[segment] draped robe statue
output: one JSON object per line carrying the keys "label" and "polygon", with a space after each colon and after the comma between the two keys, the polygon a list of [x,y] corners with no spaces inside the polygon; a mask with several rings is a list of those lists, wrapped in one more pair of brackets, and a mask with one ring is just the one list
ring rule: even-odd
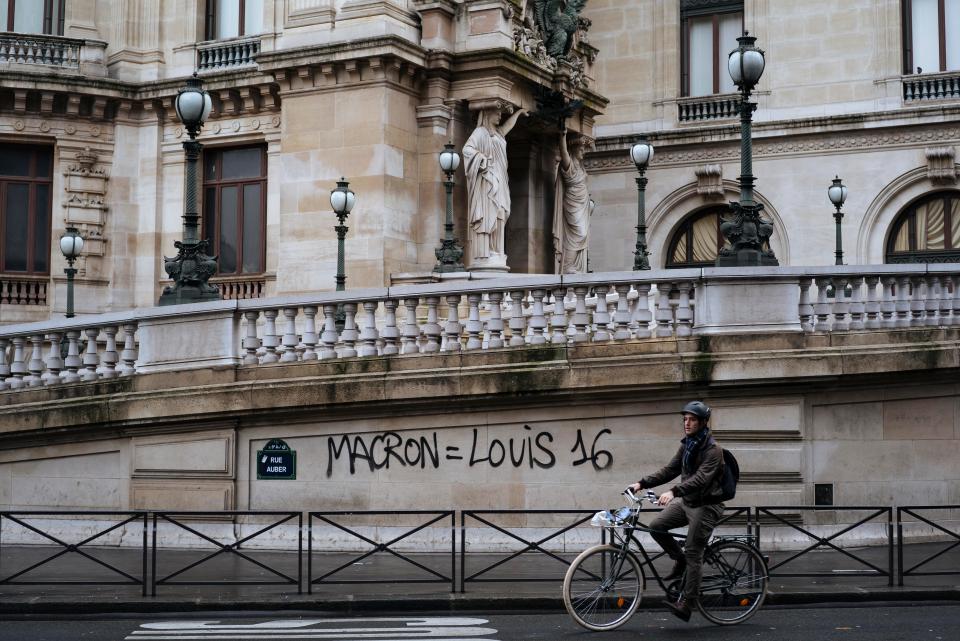
{"label": "draped robe statue", "polygon": [[478,117],[478,125],[466,142],[462,150],[467,184],[469,269],[491,268],[506,271],[506,255],[504,249],[504,228],[510,213],[511,203],[507,169],[506,136],[513,127],[520,116],[527,112],[523,109],[517,110],[501,125],[501,111],[497,108],[488,108],[481,111]]}
{"label": "draped robe statue", "polygon": [[553,221],[553,231],[555,258],[555,273],[562,274],[587,273],[587,253],[591,210],[587,182],[587,174],[582,162],[584,150],[582,141],[577,143],[572,154],[568,151],[565,132],[560,137],[561,158],[556,176]]}

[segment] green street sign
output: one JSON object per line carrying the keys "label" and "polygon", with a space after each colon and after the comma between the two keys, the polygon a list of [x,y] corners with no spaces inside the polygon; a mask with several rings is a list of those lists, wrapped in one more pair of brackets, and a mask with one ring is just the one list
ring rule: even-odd
{"label": "green street sign", "polygon": [[257,480],[291,480],[296,479],[296,452],[290,449],[284,441],[279,439],[271,439],[262,450],[258,450],[256,456]]}

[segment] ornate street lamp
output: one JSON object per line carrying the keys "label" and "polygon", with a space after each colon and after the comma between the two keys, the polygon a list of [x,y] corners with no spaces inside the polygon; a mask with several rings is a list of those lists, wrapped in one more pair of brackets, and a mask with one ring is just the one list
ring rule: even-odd
{"label": "ornate street lamp", "polygon": [[[330,194],[330,203],[334,213],[337,217],[339,224],[335,226],[338,240],[338,258],[336,279],[336,291],[344,291],[346,278],[345,273],[345,237],[348,229],[344,224],[356,201],[355,193],[349,189],[349,182],[342,176],[341,180],[337,182],[337,186]],[[345,327],[345,312],[342,304],[338,304],[335,317],[335,324],[339,333]]]}
{"label": "ornate street lamp", "polygon": [[633,145],[630,151],[631,158],[639,173],[639,177],[635,179],[638,187],[638,212],[637,237],[633,270],[650,270],[650,265],[648,259],[649,252],[647,250],[645,212],[645,190],[648,180],[645,176],[645,172],[654,152],[654,147],[642,139],[641,141]]}
{"label": "ornate street lamp", "polygon": [[843,265],[843,260],[841,224],[843,216],[841,209],[846,199],[848,192],[847,187],[843,184],[841,179],[837,175],[828,188],[828,197],[836,209],[834,216],[836,227],[836,238],[835,265]]}
{"label": "ornate street lamp", "polygon": [[447,143],[439,156],[439,164],[446,177],[444,184],[446,192],[446,210],[445,233],[441,246],[434,251],[438,261],[433,271],[438,273],[453,272],[463,272],[465,268],[461,261],[464,251],[454,236],[454,227],[452,209],[452,196],[454,185],[453,176],[460,164],[460,155],[456,152],[452,143]]}
{"label": "ornate street lamp", "polygon": [[751,92],[763,73],[765,64],[763,51],[753,45],[757,39],[746,32],[738,40],[739,46],[728,55],[728,70],[735,85],[740,89],[741,97],[739,108],[741,123],[741,174],[739,178],[740,202],[730,202],[732,217],[721,224],[721,231],[730,245],[721,249],[716,262],[717,266],[738,266],[779,265],[778,261],[769,246],[769,239],[773,231],[773,225],[759,216],[764,206],[754,200],[755,178],[752,173],[752,133],[751,124],[752,114],[758,105],[749,101]]}
{"label": "ornate street lamp", "polygon": [[218,288],[207,281],[216,272],[216,257],[208,255],[209,241],[199,239],[198,228],[197,183],[198,173],[197,168],[202,146],[196,138],[212,107],[212,102],[208,93],[202,89],[202,83],[195,72],[178,94],[175,101],[175,109],[189,136],[189,140],[183,143],[186,160],[185,199],[185,212],[183,218],[183,240],[174,242],[179,254],[173,258],[165,258],[165,270],[174,282],[172,286],[165,287],[159,301],[160,306],[218,300],[222,297]]}
{"label": "ornate street lamp", "polygon": [[83,247],[84,242],[83,238],[79,235],[77,228],[69,226],[65,229],[65,233],[60,239],[60,248],[62,253],[68,262],[68,267],[64,270],[67,277],[67,293],[66,318],[72,318],[75,316],[74,311],[74,277],[77,271],[73,266]]}

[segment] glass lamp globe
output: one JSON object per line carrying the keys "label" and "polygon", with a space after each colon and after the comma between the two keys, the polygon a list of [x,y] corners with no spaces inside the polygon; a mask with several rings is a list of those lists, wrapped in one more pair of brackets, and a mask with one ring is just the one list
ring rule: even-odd
{"label": "glass lamp globe", "polygon": [[60,248],[63,255],[69,260],[73,260],[77,258],[81,252],[84,244],[84,240],[79,234],[77,229],[73,227],[68,227],[65,234],[60,238]]}
{"label": "glass lamp globe", "polygon": [[631,159],[639,170],[646,167],[652,159],[654,152],[654,147],[645,141],[640,141],[632,146],[630,151]]}
{"label": "glass lamp globe", "polygon": [[765,65],[764,52],[753,45],[757,38],[745,34],[737,39],[739,44],[738,48],[732,51],[728,57],[728,71],[735,85],[749,92],[756,84],[762,75]]}
{"label": "glass lamp globe", "polygon": [[828,189],[828,196],[833,205],[839,209],[844,203],[847,197],[848,192],[848,188],[844,185],[839,177],[835,177]]}
{"label": "glass lamp globe", "polygon": [[439,162],[442,170],[446,173],[452,173],[456,171],[460,164],[460,155],[456,152],[452,143],[447,143],[439,156]]}
{"label": "glass lamp globe", "polygon": [[342,178],[337,183],[337,188],[331,191],[330,198],[330,203],[333,210],[336,214],[341,215],[349,214],[356,202],[356,197],[354,192],[349,189],[349,182]]}

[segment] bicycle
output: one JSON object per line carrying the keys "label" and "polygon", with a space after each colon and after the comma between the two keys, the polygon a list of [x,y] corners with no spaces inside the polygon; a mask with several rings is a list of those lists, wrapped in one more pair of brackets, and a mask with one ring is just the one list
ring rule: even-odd
{"label": "bicycle", "polygon": [[[579,625],[594,631],[612,630],[624,624],[638,609],[646,585],[645,565],[670,601],[678,599],[684,578],[666,584],[653,564],[658,555],[651,557],[634,533],[655,531],[639,520],[643,498],[656,504],[657,496],[649,489],[644,498],[637,497],[628,489],[623,494],[635,504],[610,515],[609,526],[601,520],[600,526],[609,528],[612,541],[589,548],[576,557],[566,572],[563,585],[563,600],[569,614]],[[759,610],[766,596],[768,578],[767,565],[750,535],[713,536],[704,552],[702,581],[697,608],[706,619],[718,625],[733,625],[747,620]],[[631,542],[644,558],[642,563],[631,548]],[[685,540],[685,535],[670,533],[675,538]]]}

